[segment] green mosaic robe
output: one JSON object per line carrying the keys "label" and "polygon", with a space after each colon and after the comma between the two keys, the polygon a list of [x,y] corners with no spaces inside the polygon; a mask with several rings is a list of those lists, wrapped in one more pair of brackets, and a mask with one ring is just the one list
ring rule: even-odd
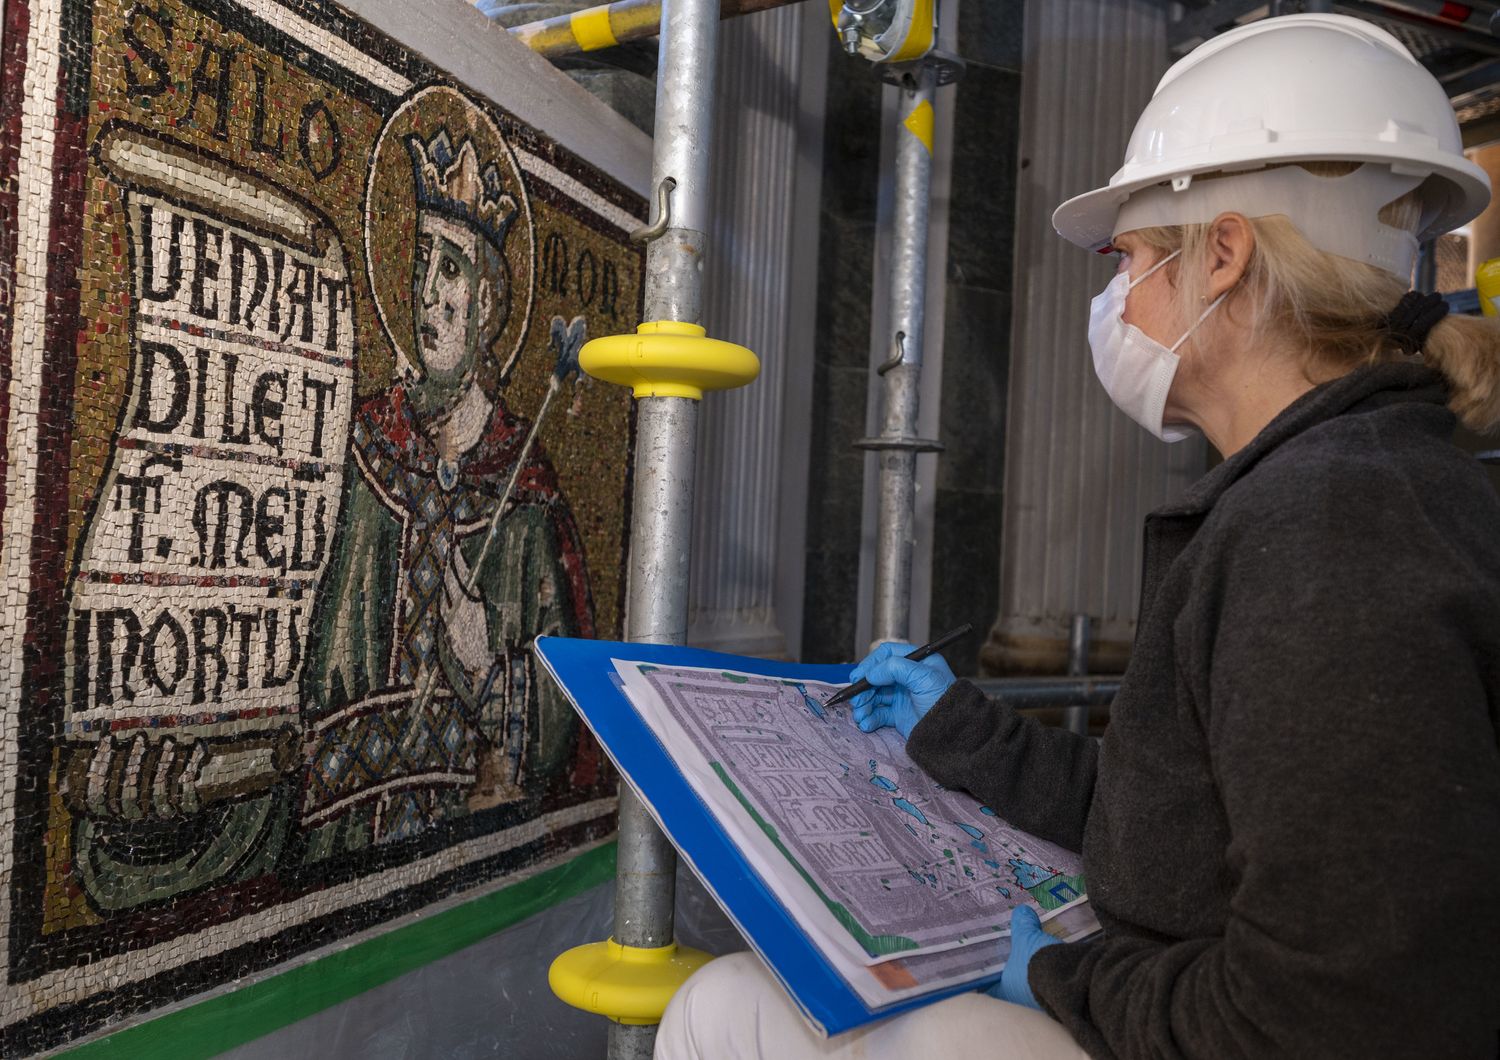
{"label": "green mosaic robe", "polygon": [[[416,424],[400,387],[363,405],[353,425],[341,536],[316,605],[303,680],[308,742],[307,777],[300,809],[311,861],[344,850],[416,835],[440,820],[499,803],[537,802],[545,791],[567,785],[578,747],[576,716],[550,680],[539,676],[530,646],[536,635],[593,636],[593,613],[581,540],[546,456],[535,446],[482,564],[479,557],[506,479],[514,468],[528,426],[497,405],[483,438],[459,462],[456,474],[440,474],[436,450]],[[452,649],[442,604],[444,578],[455,546],[475,573],[474,594],[482,600],[492,664],[484,673],[469,672]]]}

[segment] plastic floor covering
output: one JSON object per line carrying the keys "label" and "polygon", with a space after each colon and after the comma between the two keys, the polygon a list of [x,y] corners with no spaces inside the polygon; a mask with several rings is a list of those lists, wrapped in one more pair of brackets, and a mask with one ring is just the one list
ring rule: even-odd
{"label": "plastic floor covering", "polygon": [[[491,937],[280,1030],[221,1055],[230,1060],[353,1060],[415,1060],[421,1058],[505,1057],[509,1060],[586,1060],[605,1056],[607,1022],[566,1006],[551,995],[546,976],[552,956],[571,946],[608,937],[612,922],[613,882],[594,888]],[[679,867],[677,925],[679,940],[718,955],[747,948],[736,930],[689,871]]]}

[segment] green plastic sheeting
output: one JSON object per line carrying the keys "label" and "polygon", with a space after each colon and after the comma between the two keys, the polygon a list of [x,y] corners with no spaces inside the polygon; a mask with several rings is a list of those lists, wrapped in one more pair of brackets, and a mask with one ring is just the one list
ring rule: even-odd
{"label": "green plastic sheeting", "polygon": [[523,881],[297,967],[263,981],[95,1040],[62,1054],[71,1060],[113,1060],[124,1058],[172,1056],[173,1060],[208,1058],[272,1032],[457,951],[613,877],[616,851],[613,841]]}

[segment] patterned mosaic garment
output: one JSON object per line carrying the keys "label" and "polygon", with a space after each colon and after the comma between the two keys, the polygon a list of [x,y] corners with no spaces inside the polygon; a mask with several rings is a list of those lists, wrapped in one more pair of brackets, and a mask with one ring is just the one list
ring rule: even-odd
{"label": "patterned mosaic garment", "polygon": [[[449,649],[442,616],[444,578],[457,547],[475,563],[506,480],[515,466],[528,425],[497,405],[479,442],[455,465],[443,465],[399,387],[364,404],[354,422],[346,533],[319,602],[305,688],[310,732],[308,778],[302,808],[304,824],[319,828],[359,810],[337,847],[412,835],[437,818],[459,811],[480,776],[480,755],[504,743],[517,764],[523,753],[518,741],[526,733],[530,773],[547,773],[561,750],[556,732],[542,733],[529,643],[539,634],[593,635],[592,609],[579,536],[545,454],[535,446],[475,582],[475,593],[483,599],[493,665],[487,675],[468,674]],[[418,693],[430,672],[435,675],[433,692],[423,704]]]}

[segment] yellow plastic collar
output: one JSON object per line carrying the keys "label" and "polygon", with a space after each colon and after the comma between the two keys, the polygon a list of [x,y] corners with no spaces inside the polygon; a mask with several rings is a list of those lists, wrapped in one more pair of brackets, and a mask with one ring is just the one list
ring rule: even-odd
{"label": "yellow plastic collar", "polygon": [[571,1006],[605,1016],[621,1024],[642,1025],[658,1023],[673,994],[692,973],[713,958],[705,952],[675,944],[652,948],[626,947],[611,939],[573,948],[556,957],[549,970],[549,984],[555,995]]}
{"label": "yellow plastic collar", "polygon": [[633,388],[635,398],[658,396],[700,399],[704,391],[735,388],[753,381],[759,374],[759,363],[754,353],[743,346],[707,337],[703,326],[673,321],[653,321],[640,324],[636,334],[599,337],[583,345],[578,363],[590,376]]}

